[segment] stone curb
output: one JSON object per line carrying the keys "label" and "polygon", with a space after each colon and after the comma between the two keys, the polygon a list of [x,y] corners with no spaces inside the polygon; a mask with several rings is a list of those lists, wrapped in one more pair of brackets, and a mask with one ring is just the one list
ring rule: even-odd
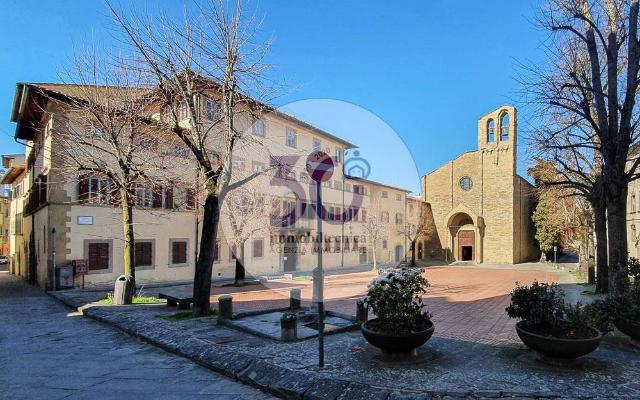
{"label": "stone curb", "polygon": [[54,299],[92,319],[110,326],[171,353],[187,358],[211,370],[284,399],[297,400],[413,400],[448,399],[559,399],[568,397],[550,393],[537,393],[494,391],[419,391],[393,390],[329,377],[310,371],[293,370],[241,353],[227,350],[213,343],[193,337],[186,339],[172,331],[157,328],[147,329],[147,324],[143,323],[126,324],[126,320],[111,312],[106,311],[104,307],[85,306],[74,304],[73,300],[63,294],[47,293]]}

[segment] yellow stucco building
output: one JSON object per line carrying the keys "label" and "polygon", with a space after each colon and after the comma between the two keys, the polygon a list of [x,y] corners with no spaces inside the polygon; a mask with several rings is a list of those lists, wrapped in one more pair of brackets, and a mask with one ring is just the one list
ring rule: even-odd
{"label": "yellow stucco building", "polygon": [[429,258],[439,258],[449,261],[467,261],[477,263],[518,263],[537,258],[539,253],[534,238],[535,232],[531,218],[534,208],[533,186],[516,173],[517,157],[517,110],[511,106],[501,106],[478,120],[477,150],[466,152],[423,177],[422,186],[423,198],[431,207],[435,229],[434,236],[426,250]]}

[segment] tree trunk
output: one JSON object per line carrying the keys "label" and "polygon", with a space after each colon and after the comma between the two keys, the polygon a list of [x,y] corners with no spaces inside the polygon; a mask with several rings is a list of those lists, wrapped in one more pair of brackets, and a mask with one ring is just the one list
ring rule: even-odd
{"label": "tree trunk", "polygon": [[126,189],[120,189],[122,201],[121,202],[124,243],[123,254],[124,274],[132,277],[133,282],[135,283],[134,245],[135,242],[133,224],[133,208],[131,204],[130,196]]}
{"label": "tree trunk", "polygon": [[236,247],[236,253],[238,253],[238,247],[239,249],[239,254],[235,254],[235,277],[234,281],[237,286],[240,281],[244,281],[245,277],[246,277],[244,265],[244,259],[245,255],[244,242]]}
{"label": "tree trunk", "polygon": [[607,199],[607,219],[608,241],[609,281],[609,292],[612,294],[619,294],[623,290],[624,282],[626,277],[624,273],[628,259],[626,229],[626,213],[627,191],[626,185],[616,185],[615,190],[610,190]]}
{"label": "tree trunk", "polygon": [[601,200],[598,200],[592,204],[594,215],[594,230],[596,238],[596,272],[597,276],[596,285],[596,293],[608,293],[609,289],[609,271],[608,260],[606,210],[605,206]]}
{"label": "tree trunk", "polygon": [[412,240],[411,245],[412,258],[411,259],[411,266],[414,267],[416,266],[415,258],[415,249],[416,241],[414,240]]}
{"label": "tree trunk", "polygon": [[377,269],[376,249],[376,243],[374,240],[373,245],[372,253],[373,259],[373,268],[376,269]]}
{"label": "tree trunk", "polygon": [[208,193],[203,206],[202,233],[201,232],[200,250],[196,264],[194,280],[193,295],[194,300],[193,307],[194,316],[200,317],[209,315],[210,307],[211,279],[215,245],[217,239],[219,216],[219,200],[217,195],[213,193]]}
{"label": "tree trunk", "polygon": [[133,208],[131,204],[131,199],[130,194],[126,188],[121,188],[120,193],[121,200],[120,202],[122,214],[123,232],[124,243],[123,252],[123,269],[124,275],[128,277],[125,284],[123,297],[118,296],[119,290],[114,287],[114,304],[132,304],[136,289],[135,276],[134,250],[135,242],[133,223]]}

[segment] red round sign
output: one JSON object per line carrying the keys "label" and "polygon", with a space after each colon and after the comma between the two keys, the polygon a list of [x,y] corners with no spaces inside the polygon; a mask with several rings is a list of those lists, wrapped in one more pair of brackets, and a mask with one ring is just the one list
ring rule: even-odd
{"label": "red round sign", "polygon": [[322,151],[317,151],[310,154],[307,159],[306,166],[307,171],[309,175],[314,181],[319,182],[323,182],[327,181],[332,177],[333,173],[334,166],[332,158],[326,153]]}

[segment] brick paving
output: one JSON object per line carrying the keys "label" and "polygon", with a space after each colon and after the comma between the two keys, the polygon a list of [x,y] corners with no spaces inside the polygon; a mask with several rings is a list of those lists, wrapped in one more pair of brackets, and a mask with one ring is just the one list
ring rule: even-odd
{"label": "brick paving", "polygon": [[[541,266],[533,269],[478,267],[459,267],[441,266],[427,268],[425,274],[431,285],[425,298],[428,309],[432,314],[437,327],[435,335],[445,338],[472,341],[485,344],[518,343],[519,341],[514,329],[515,321],[509,320],[504,311],[509,303],[509,294],[516,282],[529,284],[535,280],[551,283],[559,281],[560,273]],[[234,311],[251,311],[288,306],[290,288],[301,288],[303,304],[309,305],[312,295],[312,282],[308,280],[279,280],[240,288],[232,287],[214,287],[211,298],[212,304],[216,306],[218,296],[225,294],[233,294]],[[354,316],[356,300],[366,294],[367,285],[376,275],[376,271],[370,271],[326,276],[325,281],[325,295],[326,309]],[[187,293],[192,289],[186,287],[182,289]]]}

